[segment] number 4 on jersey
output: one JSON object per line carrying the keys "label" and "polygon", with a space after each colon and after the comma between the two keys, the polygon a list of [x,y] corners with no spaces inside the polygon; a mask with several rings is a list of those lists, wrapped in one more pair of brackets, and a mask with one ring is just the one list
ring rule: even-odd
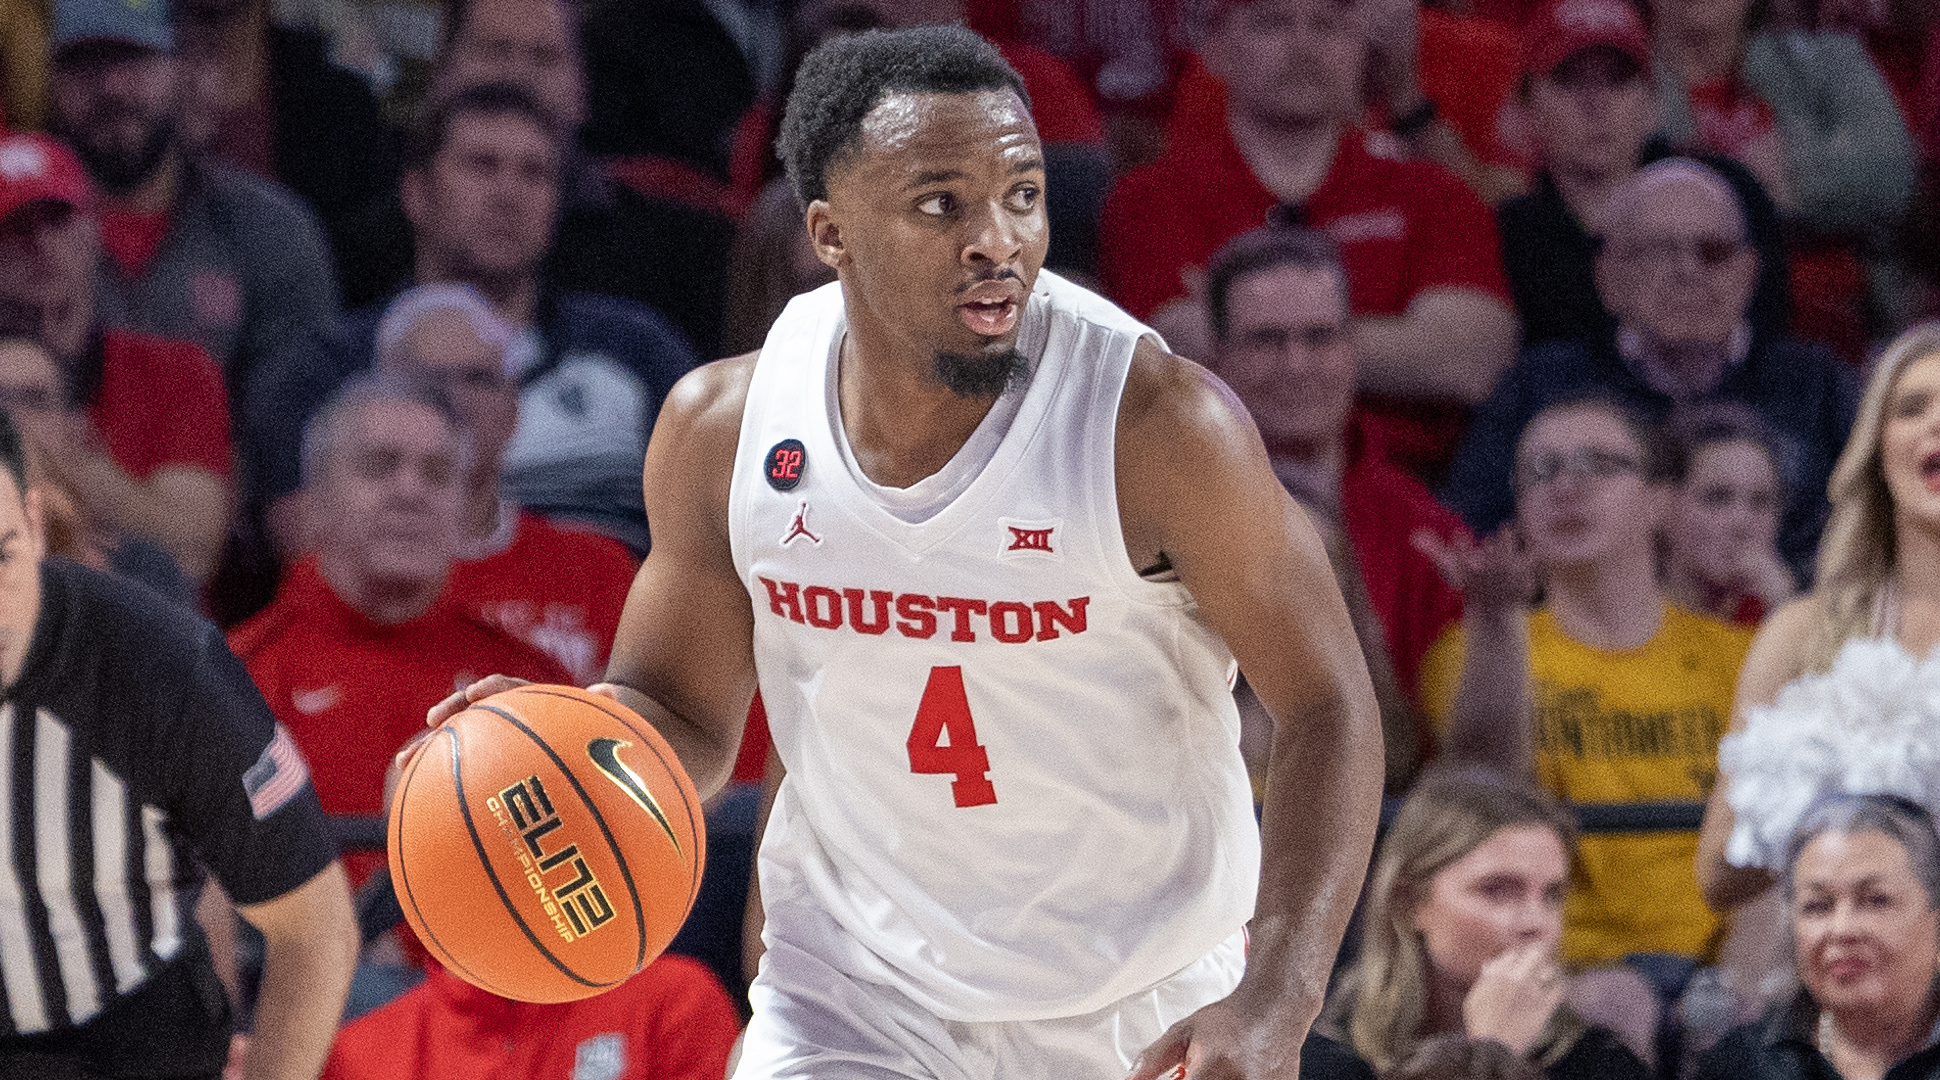
{"label": "number 4 on jersey", "polygon": [[[907,744],[911,768],[914,773],[955,775],[952,788],[957,807],[970,807],[997,803],[997,795],[988,777],[989,763],[986,749],[978,743],[960,667],[934,667],[930,673]],[[950,742],[942,743],[946,732]]]}

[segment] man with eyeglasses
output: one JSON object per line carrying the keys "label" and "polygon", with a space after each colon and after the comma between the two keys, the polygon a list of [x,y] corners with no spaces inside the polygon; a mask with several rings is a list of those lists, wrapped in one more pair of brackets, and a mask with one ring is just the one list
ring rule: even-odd
{"label": "man with eyeglasses", "polygon": [[[1337,245],[1317,230],[1265,226],[1240,235],[1212,255],[1207,274],[1207,308],[1215,342],[1207,365],[1240,396],[1260,430],[1277,476],[1335,543],[1337,567],[1352,614],[1374,616],[1373,640],[1362,634],[1390,738],[1389,780],[1398,780],[1429,746],[1405,719],[1415,700],[1420,660],[1438,637],[1461,617],[1461,599],[1410,539],[1422,529],[1447,542],[1468,533],[1454,513],[1437,502],[1424,484],[1386,459],[1378,430],[1352,415],[1358,358],[1350,336],[1346,274]],[[1391,689],[1400,701],[1384,700]]]}
{"label": "man with eyeglasses", "polygon": [[1774,431],[1784,488],[1792,494],[1781,524],[1780,549],[1796,571],[1806,572],[1827,512],[1824,489],[1854,417],[1859,388],[1853,371],[1826,348],[1769,332],[1747,319],[1759,274],[1759,256],[1747,242],[1746,220],[1730,185],[1714,170],[1693,160],[1672,158],[1641,169],[1612,193],[1606,216],[1604,242],[1595,266],[1598,293],[1616,320],[1616,326],[1582,342],[1551,342],[1531,346],[1477,411],[1442,494],[1479,534],[1495,530],[1515,512],[1511,481],[1516,439],[1530,419],[1550,403],[1590,393],[1605,394],[1659,421],[1681,407],[1719,401],[1735,401],[1759,413]]}
{"label": "man with eyeglasses", "polygon": [[465,285],[433,284],[408,289],[388,306],[376,329],[377,372],[432,385],[445,397],[470,440],[471,454],[463,480],[462,528],[450,588],[471,611],[554,658],[585,683],[595,680],[603,671],[637,562],[619,541],[583,529],[563,528],[509,497],[502,482],[505,452],[519,421],[518,358],[521,335],[475,290]]}
{"label": "man with eyeglasses", "polygon": [[[1433,646],[1422,666],[1421,700],[1451,759],[1484,764],[1533,780],[1567,803],[1604,805],[1704,799],[1716,776],[1716,744],[1728,726],[1736,680],[1752,634],[1675,605],[1657,582],[1657,537],[1671,500],[1667,454],[1650,420],[1611,397],[1577,397],[1541,409],[1521,433],[1510,474],[1515,493],[1516,522],[1481,543],[1424,544],[1465,599],[1462,622]],[[1698,964],[1710,960],[1720,925],[1697,892],[1695,830],[1592,836],[1581,843],[1579,875],[1566,904],[1562,956],[1572,970],[1595,969],[1572,1001],[1594,1021],[1637,1036],[1640,1052],[1649,1052],[1660,1000],[1673,1001]]]}

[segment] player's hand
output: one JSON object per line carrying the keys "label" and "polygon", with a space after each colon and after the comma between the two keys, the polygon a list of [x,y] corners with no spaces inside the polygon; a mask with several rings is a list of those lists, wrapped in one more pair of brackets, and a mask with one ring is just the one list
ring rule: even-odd
{"label": "player's hand", "polygon": [[1229,997],[1209,1004],[1173,1026],[1138,1058],[1127,1080],[1296,1080],[1299,1070],[1299,1056],[1307,1026],[1251,1011]]}
{"label": "player's hand", "polygon": [[432,706],[427,712],[426,725],[434,728],[471,705],[490,696],[519,686],[530,685],[531,681],[500,674],[494,674],[473,682]]}
{"label": "player's hand", "polygon": [[1464,1026],[1470,1038],[1500,1041],[1520,1058],[1531,1049],[1563,999],[1568,983],[1557,963],[1549,944],[1539,942],[1503,952],[1485,963],[1463,1002]]}

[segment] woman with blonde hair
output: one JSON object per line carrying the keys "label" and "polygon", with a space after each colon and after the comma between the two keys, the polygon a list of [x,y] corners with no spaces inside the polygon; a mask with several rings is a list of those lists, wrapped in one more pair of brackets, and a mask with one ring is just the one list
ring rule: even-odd
{"label": "woman with blonde hair", "polygon": [[[1858,409],[1854,427],[1827,487],[1832,508],[1819,550],[1815,588],[1775,612],[1758,631],[1741,671],[1735,699],[1733,731],[1743,728],[1748,711],[1770,706],[1783,688],[1804,675],[1825,672],[1848,641],[1857,638],[1884,638],[1914,657],[1925,657],[1940,640],[1940,321],[1911,327],[1888,347],[1877,362]],[[1730,801],[1730,775],[1722,770],[1707,807],[1698,853],[1697,877],[1706,901],[1719,910],[1729,910],[1765,893],[1775,880],[1763,867],[1732,865],[1725,852],[1737,822]]]}
{"label": "woman with blonde hair", "polygon": [[1549,797],[1484,769],[1472,768],[1431,770],[1404,803],[1383,841],[1370,878],[1359,959],[1329,1005],[1325,1027],[1378,1070],[1387,1072],[1410,1060],[1423,1043],[1442,1034],[1499,1042],[1555,1080],[1580,1077],[1619,1080],[1648,1076],[1645,1065],[1608,1029],[1592,1027],[1562,1002],[1568,981],[1558,962],[1563,900],[1576,840],[1573,820]]}

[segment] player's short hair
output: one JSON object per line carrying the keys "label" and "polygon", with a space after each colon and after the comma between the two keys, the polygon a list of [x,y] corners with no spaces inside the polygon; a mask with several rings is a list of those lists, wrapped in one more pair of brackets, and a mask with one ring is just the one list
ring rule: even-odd
{"label": "player's short hair", "polygon": [[802,204],[827,197],[827,171],[858,142],[863,120],[887,93],[966,93],[1013,90],[1029,108],[1030,100],[1022,79],[990,42],[957,25],[927,27],[837,35],[810,52],[798,68],[780,128],[776,151]]}
{"label": "player's short hair", "polygon": [[301,476],[303,488],[311,488],[325,475],[337,450],[346,418],[357,411],[375,404],[395,403],[415,405],[433,411],[441,417],[455,434],[461,471],[470,464],[471,441],[448,397],[435,385],[424,380],[388,371],[373,371],[355,375],[339,387],[305,425],[302,439]]}
{"label": "player's short hair", "polygon": [[1347,289],[1347,275],[1338,247],[1327,235],[1311,228],[1282,225],[1267,225],[1250,230],[1230,240],[1213,255],[1207,270],[1207,294],[1208,316],[1217,340],[1225,340],[1230,327],[1230,296],[1234,283],[1248,275],[1284,266],[1295,266],[1309,270],[1332,272],[1336,277],[1345,300]]}
{"label": "player's short hair", "polygon": [[23,440],[10,415],[4,410],[0,410],[0,465],[15,481],[18,490],[24,498],[28,485],[25,451]]}
{"label": "player's short hair", "polygon": [[433,103],[421,122],[413,131],[405,147],[405,168],[411,171],[423,171],[448,142],[452,126],[459,117],[472,115],[521,117],[542,130],[554,147],[562,167],[569,147],[565,134],[556,119],[524,88],[510,82],[488,82],[465,87]]}

